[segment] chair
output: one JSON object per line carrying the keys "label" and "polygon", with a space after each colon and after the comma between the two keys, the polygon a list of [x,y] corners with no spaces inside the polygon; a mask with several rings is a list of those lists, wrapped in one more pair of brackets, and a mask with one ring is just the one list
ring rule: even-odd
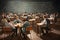
{"label": "chair", "polygon": [[3,26],[2,31],[4,34],[8,34],[9,39],[13,39],[11,38],[15,37],[15,31],[12,31],[14,30],[10,27],[4,27]]}
{"label": "chair", "polygon": [[[30,26],[26,28],[27,35],[28,34],[30,34],[30,38],[32,39],[32,37],[30,31],[33,30],[32,26]],[[30,33],[28,33],[28,32],[29,32]]]}
{"label": "chair", "polygon": [[55,26],[55,24],[50,24],[49,28],[49,32],[51,32]]}

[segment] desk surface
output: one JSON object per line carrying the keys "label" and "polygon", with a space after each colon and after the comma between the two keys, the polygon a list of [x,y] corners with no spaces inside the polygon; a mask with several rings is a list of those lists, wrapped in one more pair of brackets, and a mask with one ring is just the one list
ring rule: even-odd
{"label": "desk surface", "polygon": [[35,21],[37,19],[29,19],[29,21]]}
{"label": "desk surface", "polygon": [[39,18],[39,16],[36,16],[35,19]]}
{"label": "desk surface", "polygon": [[13,25],[16,27],[22,27],[24,25],[22,23],[18,23]]}
{"label": "desk surface", "polygon": [[37,23],[38,26],[44,25],[41,23]]}
{"label": "desk surface", "polygon": [[13,27],[22,27],[23,25],[23,23],[19,23],[13,24],[13,22],[8,23]]}

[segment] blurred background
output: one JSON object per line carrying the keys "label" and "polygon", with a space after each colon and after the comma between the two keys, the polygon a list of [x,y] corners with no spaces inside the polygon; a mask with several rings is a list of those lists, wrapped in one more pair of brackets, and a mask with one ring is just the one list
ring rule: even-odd
{"label": "blurred background", "polygon": [[5,12],[9,12],[7,11],[11,12],[15,12],[19,13],[26,12],[30,13],[33,12],[31,13],[42,12],[49,12],[47,13],[55,12],[59,12],[60,8],[60,4],[59,6],[60,2],[60,1],[56,0],[0,0],[0,12],[4,11]]}

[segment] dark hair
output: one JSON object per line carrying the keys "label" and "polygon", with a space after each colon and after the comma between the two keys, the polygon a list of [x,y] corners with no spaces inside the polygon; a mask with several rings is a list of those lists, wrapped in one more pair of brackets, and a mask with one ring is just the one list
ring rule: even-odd
{"label": "dark hair", "polygon": [[47,18],[47,16],[45,15],[42,17]]}

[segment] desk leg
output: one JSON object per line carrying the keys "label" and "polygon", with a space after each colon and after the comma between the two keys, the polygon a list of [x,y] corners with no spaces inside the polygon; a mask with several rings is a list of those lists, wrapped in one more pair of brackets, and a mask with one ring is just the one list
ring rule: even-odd
{"label": "desk leg", "polygon": [[16,28],[16,36],[17,34],[17,26]]}
{"label": "desk leg", "polygon": [[41,36],[41,29],[39,25],[39,33]]}
{"label": "desk leg", "polygon": [[20,30],[19,34],[20,32],[20,39],[23,40],[22,35],[22,28],[21,26],[19,32]]}
{"label": "desk leg", "polygon": [[20,33],[20,28],[17,28],[16,26],[16,35]]}

